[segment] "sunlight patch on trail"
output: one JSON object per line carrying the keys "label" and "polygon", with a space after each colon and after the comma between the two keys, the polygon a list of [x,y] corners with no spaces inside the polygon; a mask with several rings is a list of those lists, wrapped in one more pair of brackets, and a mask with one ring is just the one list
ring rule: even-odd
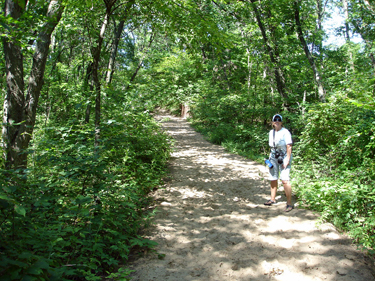
{"label": "sunlight patch on trail", "polygon": [[171,180],[166,183],[163,189],[155,190],[154,197],[159,209],[155,217],[155,226],[150,231],[148,238],[158,243],[156,252],[165,255],[162,259],[156,254],[143,257],[137,260],[134,267],[136,271],[133,275],[135,281],[169,280],[194,281],[202,280],[213,281],[227,281],[270,280],[287,281],[294,280],[313,281],[317,280],[336,281],[364,281],[373,280],[367,265],[363,264],[363,257],[341,234],[327,225],[315,226],[317,215],[307,210],[297,208],[288,214],[283,211],[286,203],[283,188],[277,191],[277,204],[270,207],[262,205],[269,196],[269,183],[265,180],[267,169],[261,165],[237,155],[229,154],[221,146],[210,144],[190,127],[187,122],[179,118],[168,116],[168,121],[162,123],[163,128],[175,138],[175,145],[170,164]]}

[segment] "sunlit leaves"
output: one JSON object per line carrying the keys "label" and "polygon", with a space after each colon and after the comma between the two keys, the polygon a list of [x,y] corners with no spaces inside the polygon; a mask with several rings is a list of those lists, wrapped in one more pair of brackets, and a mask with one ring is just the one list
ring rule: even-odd
{"label": "sunlit leaves", "polygon": [[[297,194],[305,205],[322,213],[322,220],[333,222],[337,227],[346,231],[361,244],[366,247],[373,248],[375,243],[373,230],[374,218],[373,211],[375,204],[375,199],[371,182],[375,179],[374,158],[375,139],[374,134],[375,115],[374,111],[361,107],[349,102],[341,97],[336,97],[331,99],[330,103],[313,106],[305,116],[305,128],[295,149],[296,157],[294,177]],[[361,226],[361,233],[356,230]]]}

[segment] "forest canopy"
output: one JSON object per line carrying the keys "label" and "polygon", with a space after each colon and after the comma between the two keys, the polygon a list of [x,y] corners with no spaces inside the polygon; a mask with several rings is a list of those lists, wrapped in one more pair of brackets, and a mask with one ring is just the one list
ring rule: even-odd
{"label": "forest canopy", "polygon": [[[147,212],[148,194],[163,181],[173,141],[160,128],[151,116],[157,108],[165,108],[176,114],[188,107],[191,124],[212,142],[259,162],[268,154],[268,134],[271,118],[275,113],[283,114],[285,126],[292,132],[294,161],[293,183],[298,200],[306,207],[321,212],[322,220],[334,223],[371,254],[375,244],[375,191],[373,187],[375,176],[375,73],[374,38],[375,3],[368,0],[239,0],[235,1],[209,0],[98,0],[82,1],[60,0],[0,0],[1,70],[1,100],[3,116],[0,185],[0,274],[6,280],[99,280],[103,277],[118,278],[130,275],[126,265],[130,251],[136,247],[154,247],[154,242],[142,237],[140,230],[149,224],[152,213]],[[344,19],[334,34],[344,42],[340,45],[327,45],[327,20],[335,17],[334,10]]]}

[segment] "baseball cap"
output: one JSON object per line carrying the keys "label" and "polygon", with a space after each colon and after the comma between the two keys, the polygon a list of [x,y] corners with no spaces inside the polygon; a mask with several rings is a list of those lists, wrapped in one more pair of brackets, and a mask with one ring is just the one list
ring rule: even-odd
{"label": "baseball cap", "polygon": [[273,116],[272,121],[274,121],[276,117],[279,117],[281,120],[282,122],[282,116],[279,114],[277,114]]}

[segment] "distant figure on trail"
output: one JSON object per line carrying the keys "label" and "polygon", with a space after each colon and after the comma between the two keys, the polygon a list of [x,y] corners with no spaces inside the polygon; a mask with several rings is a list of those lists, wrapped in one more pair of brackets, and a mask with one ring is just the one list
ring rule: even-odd
{"label": "distant figure on trail", "polygon": [[269,168],[269,177],[271,188],[271,199],[263,204],[269,206],[276,203],[276,196],[278,184],[279,177],[283,184],[285,193],[287,199],[287,203],[286,207],[284,211],[287,212],[291,211],[293,207],[291,199],[291,195],[292,191],[290,181],[290,173],[292,158],[292,140],[291,133],[287,129],[283,127],[282,118],[281,114],[275,114],[272,119],[272,125],[273,129],[269,133],[269,144],[271,151],[268,164]]}

